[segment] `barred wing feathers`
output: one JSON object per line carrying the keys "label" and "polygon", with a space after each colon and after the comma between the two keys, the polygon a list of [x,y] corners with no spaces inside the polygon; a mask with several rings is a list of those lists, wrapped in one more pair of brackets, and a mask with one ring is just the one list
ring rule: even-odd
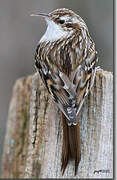
{"label": "barred wing feathers", "polygon": [[[75,125],[77,124],[76,107],[76,97],[75,87],[70,81],[66,74],[58,70],[58,72],[54,72],[49,69],[47,69],[47,67],[44,63],[44,67],[39,61],[36,61],[36,66],[45,85],[48,90],[48,91],[52,96],[60,109],[64,114],[67,118],[67,124],[69,125],[73,124]],[[53,68],[56,69],[56,67]]]}

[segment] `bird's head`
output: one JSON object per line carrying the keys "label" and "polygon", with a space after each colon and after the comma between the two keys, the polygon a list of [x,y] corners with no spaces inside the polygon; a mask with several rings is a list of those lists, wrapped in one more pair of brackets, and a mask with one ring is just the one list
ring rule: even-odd
{"label": "bird's head", "polygon": [[[57,9],[48,14],[41,13],[37,13],[30,15],[33,16],[39,16],[44,17],[47,23],[47,27],[48,26],[45,34],[46,34],[46,38],[56,39],[63,38],[70,35],[75,32],[78,31],[80,31],[81,28],[87,29],[87,27],[85,23],[82,18],[71,10],[64,8],[60,8],[62,9]],[[45,35],[44,37],[45,40]]]}

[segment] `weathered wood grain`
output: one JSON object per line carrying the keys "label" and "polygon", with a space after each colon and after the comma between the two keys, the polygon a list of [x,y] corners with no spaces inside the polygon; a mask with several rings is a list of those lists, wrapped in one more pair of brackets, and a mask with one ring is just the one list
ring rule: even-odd
{"label": "weathered wood grain", "polygon": [[80,121],[81,133],[81,161],[78,169],[77,176],[74,176],[74,162],[70,162],[63,177],[60,170],[61,164],[62,136],[62,130],[61,115],[56,105],[52,100],[47,91],[43,85],[37,73],[31,76],[17,80],[13,90],[13,93],[10,105],[7,126],[6,134],[3,157],[2,170],[2,177],[21,178],[60,178],[64,177],[69,178],[113,178],[113,76],[111,72],[101,70],[97,70],[96,77],[94,86],[91,92],[87,98],[82,110]]}

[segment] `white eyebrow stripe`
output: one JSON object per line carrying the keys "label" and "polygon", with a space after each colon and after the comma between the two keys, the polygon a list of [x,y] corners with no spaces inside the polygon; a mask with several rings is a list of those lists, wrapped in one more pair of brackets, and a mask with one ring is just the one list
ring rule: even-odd
{"label": "white eyebrow stripe", "polygon": [[78,23],[79,21],[77,17],[74,17],[72,18],[67,15],[60,17],[61,20],[65,20],[67,23],[67,21],[71,23]]}
{"label": "white eyebrow stripe", "polygon": [[61,20],[63,20],[67,21],[71,18],[67,15],[60,17]]}

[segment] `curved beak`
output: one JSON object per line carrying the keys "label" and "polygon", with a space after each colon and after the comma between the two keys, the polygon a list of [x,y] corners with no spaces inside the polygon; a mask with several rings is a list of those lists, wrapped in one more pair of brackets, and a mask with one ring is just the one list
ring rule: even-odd
{"label": "curved beak", "polygon": [[47,16],[49,19],[50,15],[49,14],[41,13],[36,13],[29,15],[32,16],[38,16],[46,18]]}

